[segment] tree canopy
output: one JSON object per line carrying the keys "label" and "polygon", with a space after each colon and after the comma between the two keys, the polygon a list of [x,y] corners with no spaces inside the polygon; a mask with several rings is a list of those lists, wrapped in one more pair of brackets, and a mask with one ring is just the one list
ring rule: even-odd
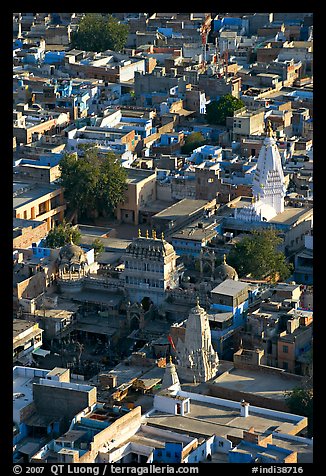
{"label": "tree canopy", "polygon": [[72,33],[71,38],[71,44],[73,48],[82,49],[80,50],[101,52],[109,49],[115,51],[121,51],[126,43],[128,32],[128,26],[120,23],[119,21],[110,15],[106,15],[99,13],[87,13],[79,23],[77,31]]}
{"label": "tree canopy", "polygon": [[298,415],[302,415],[308,417],[308,436],[311,437],[313,430],[313,388],[305,388],[297,387],[291,391],[286,393],[286,402],[291,412]]}
{"label": "tree canopy", "polygon": [[226,125],[226,117],[232,117],[234,112],[235,111],[245,106],[243,101],[235,97],[230,94],[226,94],[228,95],[223,96],[217,101],[213,101],[207,105],[206,110],[206,119],[209,124],[222,125]]}
{"label": "tree canopy", "polygon": [[181,151],[183,154],[187,154],[191,153],[194,149],[203,145],[207,142],[201,132],[193,132],[188,135],[185,136],[185,144],[182,146]]}
{"label": "tree canopy", "polygon": [[273,281],[278,277],[282,280],[286,279],[291,275],[292,269],[292,265],[287,263],[283,252],[278,251],[278,247],[282,242],[278,230],[268,229],[259,230],[255,230],[249,235],[244,237],[242,240],[235,244],[228,256],[228,261],[237,271],[240,277],[248,275],[255,279],[263,279],[269,275]]}
{"label": "tree canopy", "polygon": [[79,158],[76,154],[66,154],[60,162],[59,167],[61,172],[60,183],[64,189],[64,194],[67,201],[69,209],[74,211],[83,216],[93,218],[100,215],[105,216],[109,215],[113,216],[118,204],[124,201],[125,197],[127,173],[114,153],[110,152],[104,155],[99,154],[98,149],[93,146],[83,146],[84,154]]}
{"label": "tree canopy", "polygon": [[78,245],[80,243],[81,235],[78,229],[74,227],[69,223],[62,221],[64,222],[56,226],[50,230],[44,242],[45,247],[50,248],[59,248],[72,241],[73,243]]}

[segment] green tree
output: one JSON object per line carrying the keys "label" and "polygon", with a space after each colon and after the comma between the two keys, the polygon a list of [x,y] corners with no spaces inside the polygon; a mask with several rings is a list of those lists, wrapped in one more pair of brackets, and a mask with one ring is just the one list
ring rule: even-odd
{"label": "green tree", "polygon": [[94,253],[96,257],[99,253],[100,253],[104,252],[105,248],[103,242],[98,238],[96,238],[92,243],[92,247],[94,248]]}
{"label": "green tree", "polygon": [[283,252],[277,250],[282,241],[277,230],[267,229],[253,231],[250,235],[246,236],[239,242],[235,244],[228,256],[228,261],[237,271],[241,278],[249,274],[253,279],[262,279],[270,275],[274,281],[278,276],[282,280],[287,279],[291,274],[293,266],[287,263]]}
{"label": "green tree", "polygon": [[186,136],[185,137],[185,143],[181,148],[181,152],[184,154],[189,154],[195,149],[205,144],[207,142],[201,132],[193,132]]}
{"label": "green tree", "polygon": [[234,112],[235,111],[245,106],[242,100],[235,97],[230,94],[226,94],[228,95],[223,96],[217,101],[213,101],[207,105],[206,110],[206,119],[209,124],[222,125],[226,125],[226,117],[232,117]]}
{"label": "green tree", "polygon": [[110,15],[106,15],[99,13],[88,13],[83,17],[78,26],[77,31],[72,33],[71,40],[71,47],[87,51],[92,51],[101,52],[109,49],[115,51],[121,51],[126,43],[128,32],[128,26],[120,23],[119,21]]}
{"label": "green tree", "polygon": [[74,227],[69,223],[63,221],[63,223],[59,224],[49,231],[44,243],[44,246],[50,248],[59,248],[72,241],[75,244],[79,244],[81,239],[81,235],[78,229]]}
{"label": "green tree", "polygon": [[127,174],[114,153],[110,152],[104,155],[100,154],[97,148],[93,146],[82,146],[83,155],[79,157],[75,154],[66,154],[60,162],[59,167],[61,172],[60,183],[63,187],[66,200],[70,209],[85,217],[92,217],[100,215],[104,216],[109,215],[113,216],[119,203],[125,199],[126,184]]}
{"label": "green tree", "polygon": [[297,387],[289,392],[285,392],[285,400],[287,405],[292,413],[299,415],[306,416],[308,419],[308,436],[311,437],[313,433],[313,388],[307,388]]}

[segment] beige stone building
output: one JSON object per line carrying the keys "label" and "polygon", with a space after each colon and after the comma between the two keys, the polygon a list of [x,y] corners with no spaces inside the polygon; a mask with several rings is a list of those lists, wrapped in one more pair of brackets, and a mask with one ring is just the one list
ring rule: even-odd
{"label": "beige stone building", "polygon": [[37,242],[46,236],[48,231],[46,222],[34,220],[14,219],[13,220],[13,249],[25,248],[29,248],[33,242]]}
{"label": "beige stone building", "polygon": [[13,356],[14,362],[20,362],[24,364],[32,362],[32,352],[38,348],[42,346],[42,336],[43,330],[39,328],[39,324],[24,320],[18,319],[14,319],[13,324]]}
{"label": "beige stone building", "polygon": [[69,123],[70,119],[69,113],[58,113],[54,112],[50,114],[43,115],[34,113],[34,115],[30,114],[25,108],[26,105],[18,105],[14,112],[13,129],[13,135],[16,137],[17,143],[29,144],[32,143],[34,135],[39,135],[44,134],[50,131],[56,132],[57,128],[63,127]]}
{"label": "beige stone building", "polygon": [[46,221],[48,231],[56,224],[62,221],[64,217],[64,213],[66,206],[64,199],[62,187],[51,185],[44,185],[40,186],[37,184],[14,182],[13,191],[13,212],[14,218],[30,219],[40,221]]}
{"label": "beige stone building", "polygon": [[259,135],[263,133],[265,128],[264,119],[265,110],[263,108],[253,111],[249,111],[244,108],[240,110],[235,112],[233,118],[232,140],[239,141],[244,137],[247,137],[251,135]]}
{"label": "beige stone building", "polygon": [[127,184],[126,197],[125,201],[118,206],[117,211],[117,219],[124,223],[129,223],[137,225],[139,222],[139,211],[141,207],[156,200],[156,172],[152,171],[137,169],[130,169],[127,169]]}

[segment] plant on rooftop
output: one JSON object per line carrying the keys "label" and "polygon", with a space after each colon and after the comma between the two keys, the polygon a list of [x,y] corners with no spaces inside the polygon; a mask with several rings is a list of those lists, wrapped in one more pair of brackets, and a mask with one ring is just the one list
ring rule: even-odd
{"label": "plant on rooftop", "polygon": [[206,107],[206,119],[209,124],[222,125],[226,125],[226,117],[232,117],[234,112],[235,111],[245,106],[242,100],[235,97],[230,94],[226,94],[228,95],[223,96],[217,101],[213,101],[209,103]]}
{"label": "plant on rooftop", "polygon": [[96,238],[92,243],[92,247],[94,248],[94,253],[96,257],[99,253],[100,253],[104,252],[105,248],[103,242],[98,238]]}
{"label": "plant on rooftop", "polygon": [[207,143],[204,137],[201,132],[193,132],[185,136],[185,143],[181,148],[181,153],[184,154],[188,154],[192,153],[193,150]]}
{"label": "plant on rooftop", "polygon": [[77,31],[72,33],[71,46],[78,49],[88,51],[102,52],[107,50],[120,51],[122,50],[126,43],[128,32],[128,25],[120,24],[117,19],[113,18],[110,14],[106,15],[99,13],[87,13],[80,22]]}
{"label": "plant on rooftop", "polygon": [[89,218],[95,218],[98,216],[113,216],[119,203],[123,202],[125,198],[126,184],[127,174],[116,155],[112,152],[105,154],[100,154],[97,148],[93,146],[85,145],[80,147],[83,155],[79,157],[75,154],[66,154],[60,162],[59,167],[61,172],[60,183],[64,189],[64,194],[71,212],[76,210],[77,214]]}
{"label": "plant on rooftop", "polygon": [[255,230],[249,235],[244,237],[242,240],[235,244],[228,256],[228,263],[236,269],[240,278],[249,275],[255,279],[263,279],[270,276],[272,282],[278,279],[284,280],[288,278],[291,274],[293,266],[287,263],[284,253],[278,250],[278,248],[282,241],[277,230],[268,229],[259,230]]}
{"label": "plant on rooftop", "polygon": [[67,244],[71,241],[75,244],[79,244],[81,239],[81,235],[78,229],[74,227],[69,223],[64,221],[50,230],[44,242],[44,246],[48,248],[59,248]]}

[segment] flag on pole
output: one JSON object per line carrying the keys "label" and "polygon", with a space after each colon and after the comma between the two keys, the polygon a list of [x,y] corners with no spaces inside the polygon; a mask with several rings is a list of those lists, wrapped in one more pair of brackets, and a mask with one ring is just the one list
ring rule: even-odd
{"label": "flag on pole", "polygon": [[168,336],[168,340],[172,347],[175,352],[176,352],[176,349],[173,341],[171,336],[169,334]]}

